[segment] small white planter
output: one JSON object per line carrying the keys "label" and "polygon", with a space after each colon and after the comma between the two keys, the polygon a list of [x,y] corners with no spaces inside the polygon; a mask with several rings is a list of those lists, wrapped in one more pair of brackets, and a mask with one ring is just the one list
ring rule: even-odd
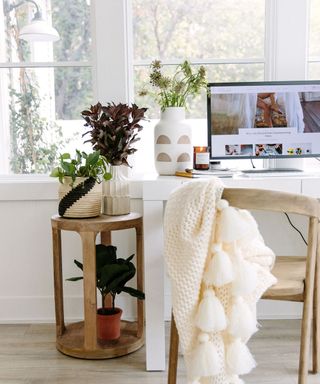
{"label": "small white planter", "polygon": [[130,203],[129,186],[129,182],[127,178],[123,175],[123,166],[119,165],[119,166],[110,166],[110,172],[113,178],[107,181],[103,182],[103,213],[109,215],[122,215],[130,213]]}
{"label": "small white planter", "polygon": [[[76,178],[73,184],[73,189],[71,186],[72,181],[71,177],[65,177],[63,184],[60,184],[58,192],[59,196],[59,212],[60,210],[60,206],[63,202],[65,207],[68,206],[68,207],[62,215],[63,217],[72,218],[86,218],[99,216],[101,213],[102,189],[101,184],[95,183],[93,187],[85,193],[81,190],[77,193],[75,197],[72,191],[76,187],[81,183],[82,183],[87,179],[82,177]],[[66,198],[64,202],[62,200],[65,196]]]}
{"label": "small white planter", "polygon": [[157,172],[161,175],[174,175],[176,171],[184,170],[187,168],[192,168],[192,153],[193,149],[192,147],[191,128],[185,119],[185,108],[181,107],[169,107],[162,111],[160,120],[155,127],[155,165]]}

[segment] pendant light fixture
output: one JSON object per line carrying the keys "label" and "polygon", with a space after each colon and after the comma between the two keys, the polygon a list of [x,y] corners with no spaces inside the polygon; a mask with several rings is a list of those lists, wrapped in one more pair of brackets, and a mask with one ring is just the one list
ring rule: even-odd
{"label": "pendant light fixture", "polygon": [[33,0],[23,0],[15,4],[7,3],[6,7],[7,13],[14,9],[27,2],[32,3],[36,7],[36,11],[33,18],[30,23],[21,28],[19,32],[19,38],[29,42],[54,42],[59,40],[60,38],[59,34],[55,28],[48,24],[48,22],[43,19],[41,10],[38,4]]}

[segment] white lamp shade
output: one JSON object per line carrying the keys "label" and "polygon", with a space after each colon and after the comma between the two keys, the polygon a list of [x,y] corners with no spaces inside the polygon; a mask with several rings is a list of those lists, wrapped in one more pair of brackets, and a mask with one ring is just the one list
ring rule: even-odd
{"label": "white lamp shade", "polygon": [[49,25],[43,20],[36,19],[31,21],[31,23],[20,29],[19,38],[29,42],[40,42],[38,41],[46,42],[50,42],[59,41],[60,37],[56,29]]}

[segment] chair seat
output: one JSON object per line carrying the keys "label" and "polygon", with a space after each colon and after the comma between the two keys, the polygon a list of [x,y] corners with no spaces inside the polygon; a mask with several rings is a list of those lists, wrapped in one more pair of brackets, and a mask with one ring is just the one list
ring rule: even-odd
{"label": "chair seat", "polygon": [[268,289],[265,293],[262,298],[264,299],[279,300],[288,300],[288,298],[294,301],[303,301],[304,288],[304,284],[306,267],[306,257],[280,256],[276,257],[276,262],[272,271],[273,275],[277,278],[278,282]]}

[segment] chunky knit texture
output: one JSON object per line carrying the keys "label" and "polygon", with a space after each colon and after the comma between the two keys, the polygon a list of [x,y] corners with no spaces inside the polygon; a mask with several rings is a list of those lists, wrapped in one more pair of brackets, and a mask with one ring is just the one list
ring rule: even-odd
{"label": "chunky knit texture", "polygon": [[[192,181],[175,190],[170,196],[166,207],[164,221],[165,249],[165,259],[167,267],[167,271],[171,281],[173,311],[185,360],[190,383],[213,384],[232,384],[239,377],[226,365],[226,350],[234,341],[234,337],[228,333],[228,329],[222,331],[209,333],[209,338],[215,347],[222,367],[218,374],[209,377],[195,378],[190,375],[191,359],[199,344],[198,337],[200,331],[195,325],[196,314],[205,289],[208,288],[203,279],[204,272],[212,256],[212,249],[215,250],[222,246],[224,252],[228,253],[232,262],[236,263],[237,255],[241,255],[241,260],[246,260],[257,276],[255,289],[241,297],[256,317],[256,303],[266,289],[277,281],[269,272],[274,262],[274,254],[264,243],[255,221],[249,212],[242,210],[237,210],[239,216],[250,229],[245,235],[236,241],[221,244],[216,239],[220,235],[218,226],[221,213],[217,209],[217,203],[221,205],[220,209],[226,206],[225,202],[220,200],[223,190],[223,185],[219,179],[213,178],[209,180]],[[213,287],[216,296],[221,302],[228,320],[235,300],[232,283],[217,287]]]}

